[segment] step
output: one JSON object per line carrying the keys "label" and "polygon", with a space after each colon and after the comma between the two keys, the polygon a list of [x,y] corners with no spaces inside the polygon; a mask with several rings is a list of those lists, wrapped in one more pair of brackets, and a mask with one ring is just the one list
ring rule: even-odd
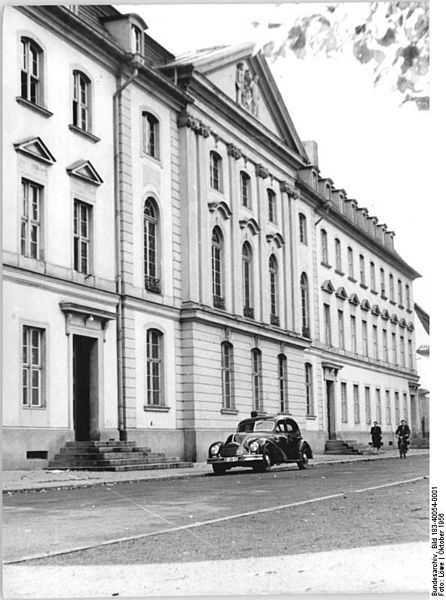
{"label": "step", "polygon": [[[67,467],[71,470],[76,471],[111,472],[117,472],[143,470],[171,469],[176,468],[189,468],[194,466],[194,462],[177,461],[179,462],[141,464],[116,466],[79,466]],[[47,470],[60,469],[60,466],[49,466]]]}
{"label": "step", "polygon": [[136,446],[136,442],[134,441],[105,440],[91,440],[87,441],[69,441],[64,444],[68,447],[77,446],[81,447],[90,446],[105,446],[110,447],[108,446],[125,447],[131,447]]}
{"label": "step", "polygon": [[68,467],[73,468],[77,466],[121,466],[139,464],[147,464],[176,462],[180,461],[178,457],[166,457],[164,458],[134,458],[107,460],[100,459],[92,460],[80,460],[70,461],[53,459],[50,463],[52,467],[66,465]]}

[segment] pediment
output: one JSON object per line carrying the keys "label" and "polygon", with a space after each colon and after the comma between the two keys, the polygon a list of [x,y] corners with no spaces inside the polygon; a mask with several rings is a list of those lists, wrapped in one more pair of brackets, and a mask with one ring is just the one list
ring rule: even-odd
{"label": "pediment", "polygon": [[331,281],[330,280],[325,280],[321,286],[321,289],[326,292],[331,294],[334,293],[335,289]]}
{"label": "pediment", "polygon": [[384,309],[381,315],[384,320],[389,320],[390,318],[390,314],[388,310],[386,309]]}
{"label": "pediment", "polygon": [[267,242],[273,244],[273,243],[278,247],[276,248],[281,248],[284,244],[284,240],[283,236],[279,233],[278,232],[274,234],[267,234],[266,237]]}
{"label": "pediment", "polygon": [[232,212],[226,202],[222,201],[218,202],[209,202],[208,205],[209,211],[212,212],[219,211],[225,220],[229,218],[232,214]]}
{"label": "pediment", "polygon": [[381,311],[378,305],[376,303],[372,308],[371,310],[372,314],[379,316],[381,313]]}
{"label": "pediment", "polygon": [[104,182],[90,161],[86,160],[79,160],[74,163],[66,169],[69,175],[72,176],[77,177],[83,180],[98,186]]}
{"label": "pediment", "polygon": [[414,326],[413,322],[409,321],[411,322],[408,322],[407,327],[408,331],[412,331],[414,330]]}
{"label": "pediment", "polygon": [[360,301],[356,293],[352,293],[349,298],[349,303],[353,304],[354,306],[358,306],[360,303]]}
{"label": "pediment", "polygon": [[361,309],[365,311],[369,311],[371,308],[371,306],[368,300],[369,299],[364,299],[361,303]]}
{"label": "pediment", "polygon": [[40,137],[30,137],[16,143],[14,143],[14,147],[17,152],[20,152],[42,162],[49,164],[54,164],[56,161],[54,157],[46,145]]}
{"label": "pediment", "polygon": [[348,298],[347,292],[346,291],[344,287],[339,287],[336,291],[335,293],[336,297],[337,297],[342,300],[347,300]]}
{"label": "pediment", "polygon": [[248,218],[250,219],[245,219],[239,220],[239,224],[241,229],[244,230],[242,229],[248,228],[252,234],[252,235],[256,235],[260,232],[260,228],[257,222],[254,218]]}
{"label": "pediment", "polygon": [[398,324],[399,320],[397,315],[395,313],[393,314],[392,315],[390,319],[391,322],[395,324]]}
{"label": "pediment", "polygon": [[400,327],[405,328],[407,327],[407,324],[405,319],[404,317],[400,319],[399,322]]}

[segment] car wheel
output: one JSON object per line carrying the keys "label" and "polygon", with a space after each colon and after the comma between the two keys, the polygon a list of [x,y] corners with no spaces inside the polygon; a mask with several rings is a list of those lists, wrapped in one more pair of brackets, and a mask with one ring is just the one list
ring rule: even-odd
{"label": "car wheel", "polygon": [[214,474],[217,475],[223,475],[225,474],[227,469],[225,465],[219,464],[213,464],[212,466]]}
{"label": "car wheel", "polygon": [[306,450],[303,450],[302,452],[301,459],[297,463],[299,469],[302,470],[307,469],[309,462],[308,456]]}
{"label": "car wheel", "polygon": [[262,468],[261,470],[264,472],[270,472],[271,470],[272,464],[272,460],[270,452],[266,449],[263,453]]}

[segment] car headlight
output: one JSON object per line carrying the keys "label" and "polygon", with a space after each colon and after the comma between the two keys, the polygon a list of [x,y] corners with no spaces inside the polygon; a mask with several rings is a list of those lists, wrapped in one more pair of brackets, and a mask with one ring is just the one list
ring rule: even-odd
{"label": "car headlight", "polygon": [[257,452],[259,448],[259,444],[255,441],[251,443],[250,442],[249,448],[251,452]]}
{"label": "car headlight", "polygon": [[217,455],[220,449],[220,444],[216,444],[212,446],[211,446],[210,450],[210,454],[214,456]]}

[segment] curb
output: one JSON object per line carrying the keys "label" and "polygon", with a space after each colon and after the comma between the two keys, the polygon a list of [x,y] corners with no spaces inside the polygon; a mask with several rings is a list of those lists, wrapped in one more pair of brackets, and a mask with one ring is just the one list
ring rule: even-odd
{"label": "curb", "polygon": [[[11,488],[2,490],[3,495],[10,495],[19,493],[36,492],[44,492],[53,490],[58,491],[72,489],[119,485],[123,484],[160,481],[213,476],[212,470],[207,472],[166,474],[166,476],[149,478],[147,477],[134,477],[127,479],[112,481],[85,481],[77,483],[73,482],[61,482],[53,485],[43,484],[34,485],[24,488]],[[399,459],[399,455],[392,455],[388,456],[384,455],[373,456],[342,458],[329,461],[314,463],[309,465],[310,469],[324,466],[344,464],[360,462],[372,462],[382,460]],[[281,472],[295,470],[295,467],[285,465],[279,466],[273,467],[272,472]],[[429,455],[429,451],[428,450],[416,454],[412,456],[422,456]]]}

